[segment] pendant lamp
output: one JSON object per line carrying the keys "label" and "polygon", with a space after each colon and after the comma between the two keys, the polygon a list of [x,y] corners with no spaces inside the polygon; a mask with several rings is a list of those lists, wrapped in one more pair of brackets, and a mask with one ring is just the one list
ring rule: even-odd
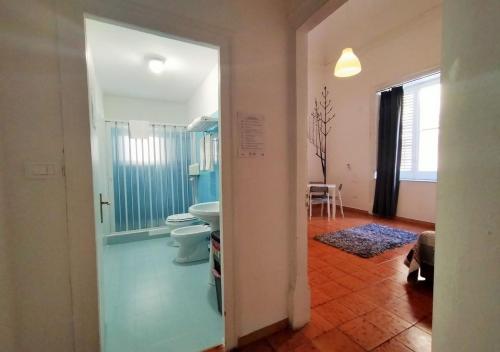
{"label": "pendant lamp", "polygon": [[334,73],[335,77],[349,77],[354,76],[360,73],[362,69],[360,61],[358,57],[353,52],[352,48],[344,48],[342,53],[335,66]]}

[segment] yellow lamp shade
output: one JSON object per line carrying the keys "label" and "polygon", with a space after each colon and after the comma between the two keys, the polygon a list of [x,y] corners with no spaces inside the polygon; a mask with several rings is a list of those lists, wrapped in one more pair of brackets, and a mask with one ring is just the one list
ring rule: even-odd
{"label": "yellow lamp shade", "polygon": [[353,52],[352,48],[344,48],[342,53],[335,66],[334,75],[337,77],[350,77],[356,75],[361,72],[361,64],[357,56]]}

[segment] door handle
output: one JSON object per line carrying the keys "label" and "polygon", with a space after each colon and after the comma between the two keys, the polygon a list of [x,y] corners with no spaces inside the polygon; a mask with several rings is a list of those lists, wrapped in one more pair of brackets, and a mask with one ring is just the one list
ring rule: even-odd
{"label": "door handle", "polygon": [[108,201],[103,201],[102,194],[101,192],[99,195],[100,217],[100,223],[103,223],[103,205],[110,205],[112,204]]}

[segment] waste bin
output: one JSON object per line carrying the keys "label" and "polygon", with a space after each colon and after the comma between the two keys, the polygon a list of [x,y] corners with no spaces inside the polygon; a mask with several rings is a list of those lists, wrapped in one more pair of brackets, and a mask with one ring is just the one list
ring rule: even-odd
{"label": "waste bin", "polygon": [[221,266],[220,235],[220,231],[214,231],[211,235],[211,240],[213,259],[213,266],[212,271],[214,278],[216,288],[218,308],[219,311],[222,315],[222,275]]}
{"label": "waste bin", "polygon": [[219,272],[218,272],[214,269],[212,269],[212,272],[214,276],[214,278],[216,289],[217,298],[218,310],[221,315],[222,313],[222,297],[221,276]]}

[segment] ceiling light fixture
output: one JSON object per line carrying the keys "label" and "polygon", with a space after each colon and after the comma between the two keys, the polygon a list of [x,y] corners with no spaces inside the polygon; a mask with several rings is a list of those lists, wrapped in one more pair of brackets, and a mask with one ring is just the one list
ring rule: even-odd
{"label": "ceiling light fixture", "polygon": [[148,59],[148,66],[150,71],[156,74],[158,74],[162,73],[165,69],[166,64],[166,60],[163,58],[150,58],[152,59]]}
{"label": "ceiling light fixture", "polygon": [[344,48],[342,53],[335,66],[334,73],[335,77],[349,77],[354,76],[360,73],[362,69],[360,61],[358,57],[353,52],[352,48]]}
{"label": "ceiling light fixture", "polygon": [[[334,76],[342,78],[355,76],[360,73],[362,69],[361,64],[359,59],[353,51],[352,47],[345,47],[336,63],[334,70]],[[356,3],[352,1],[349,1],[341,7],[345,7],[345,13],[344,20],[347,21],[346,25],[353,27],[350,32],[348,38],[344,38],[352,42],[358,37],[359,38],[360,29],[356,28],[359,22],[351,16],[352,12],[356,13],[352,7],[356,6]]]}

